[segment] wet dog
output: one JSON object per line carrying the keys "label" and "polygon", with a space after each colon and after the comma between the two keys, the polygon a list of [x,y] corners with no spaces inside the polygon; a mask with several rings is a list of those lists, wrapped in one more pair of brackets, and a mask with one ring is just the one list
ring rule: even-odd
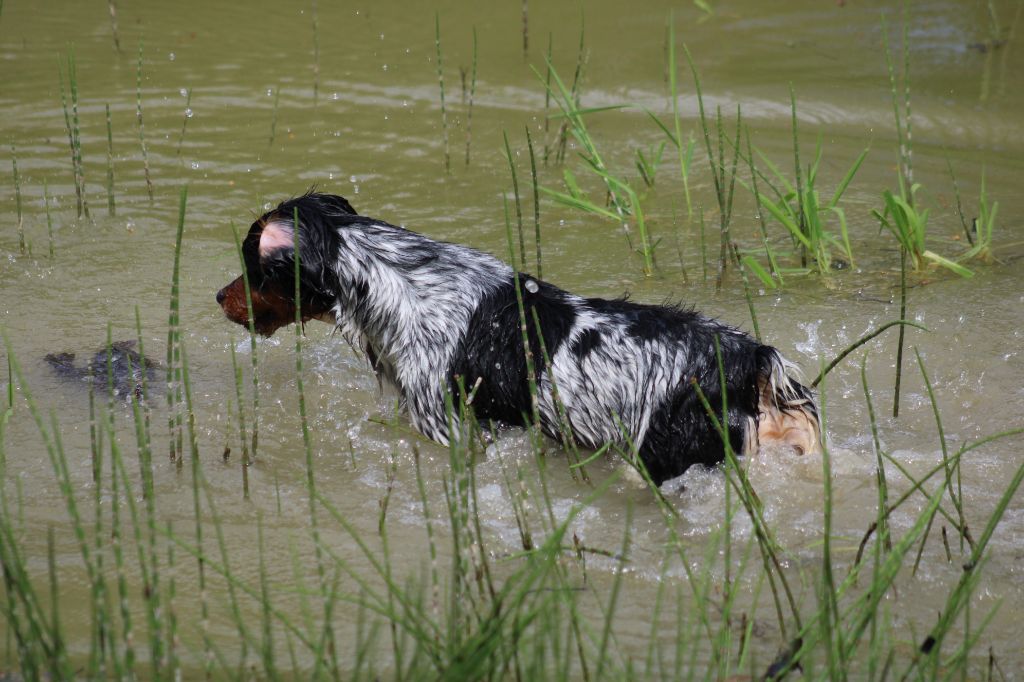
{"label": "wet dog", "polygon": [[[496,258],[464,246],[436,241],[406,229],[360,215],[341,197],[313,192],[281,203],[253,223],[241,249],[249,278],[254,328],[265,337],[296,320],[296,305],[302,323],[316,318],[336,326],[352,344],[361,348],[379,377],[399,390],[414,428],[439,443],[448,443],[451,428],[445,397],[458,394],[460,384],[473,391],[472,407],[477,418],[521,426],[533,420],[526,345],[532,358],[541,427],[550,436],[560,440],[567,427],[577,443],[594,449],[608,442],[633,445],[655,484],[680,475],[693,464],[713,465],[724,458],[724,443],[694,385],[698,385],[716,416],[727,406],[727,434],[734,452],[750,454],[767,441],[787,443],[802,453],[817,450],[821,432],[811,391],[789,376],[790,365],[777,350],[730,326],[682,307],[580,297],[513,269]],[[244,279],[239,276],[215,296],[229,320],[248,326]],[[299,244],[299,302],[295,300],[294,243]],[[525,314],[528,343],[523,341],[517,279]],[[724,371],[725,400],[718,365],[719,353]]]}

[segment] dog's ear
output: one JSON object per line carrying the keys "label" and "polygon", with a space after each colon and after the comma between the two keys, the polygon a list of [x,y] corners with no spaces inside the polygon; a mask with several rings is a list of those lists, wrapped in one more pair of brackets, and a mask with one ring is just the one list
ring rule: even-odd
{"label": "dog's ear", "polygon": [[294,244],[294,231],[291,225],[276,221],[272,221],[265,225],[260,235],[259,247],[258,251],[261,258],[265,258],[275,251],[292,248]]}

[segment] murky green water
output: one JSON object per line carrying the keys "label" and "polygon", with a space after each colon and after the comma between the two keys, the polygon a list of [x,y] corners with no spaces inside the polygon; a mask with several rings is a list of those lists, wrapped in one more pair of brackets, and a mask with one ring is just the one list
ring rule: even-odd
{"label": "murky green water", "polygon": [[[163,358],[179,189],[189,191],[182,265],[181,315],[196,404],[199,445],[233,565],[243,580],[257,581],[256,517],[263,514],[271,580],[291,584],[294,559],[309,566],[308,513],[291,334],[260,342],[262,412],[260,458],[249,471],[252,501],[243,501],[230,350],[249,365],[248,339],[222,316],[212,296],[238,272],[230,224],[243,229],[268,205],[313,186],[349,197],[357,211],[507,257],[503,196],[512,186],[501,133],[508,131],[532,230],[527,128],[541,156],[559,121],[546,122],[544,90],[536,75],[550,41],[555,67],[568,80],[575,66],[582,19],[577,3],[530,4],[528,54],[524,58],[521,7],[464,3],[351,5],[307,4],[117,3],[120,52],[115,51],[105,5],[6,1],[0,16],[1,145],[0,322],[38,403],[57,415],[82,505],[92,499],[87,390],[59,380],[41,360],[47,352],[71,351],[87,357],[104,343],[108,323],[115,339],[133,337],[137,307],[148,353]],[[796,92],[805,164],[821,140],[820,187],[827,196],[865,146],[872,149],[843,200],[857,262],[830,279],[789,277],[784,288],[753,293],[762,334],[811,375],[859,336],[899,315],[896,246],[871,215],[885,189],[895,189],[897,154],[880,19],[887,10],[894,39],[900,18],[886,3],[771,3],[718,1],[710,18],[687,2],[675,7],[675,30],[699,68],[708,107],[721,106],[729,135],[738,103],[755,145],[777,164],[792,168],[789,87]],[[927,366],[951,448],[1024,423],[1024,279],[1020,259],[1024,252],[1024,66],[1022,2],[1006,1],[985,3],[915,2],[910,25],[915,180],[931,213],[929,248],[952,258],[966,249],[947,161],[956,172],[965,218],[975,217],[982,174],[990,199],[999,200],[995,264],[978,266],[971,281],[941,271],[912,279],[908,317],[931,330],[907,332]],[[394,566],[418,575],[426,542],[411,445],[421,450],[434,507],[441,508],[447,452],[388,422],[393,396],[381,395],[366,363],[324,325],[310,324],[305,349],[305,379],[319,490],[364,533],[373,537],[391,458],[398,464],[389,513]],[[544,278],[581,294],[681,301],[750,329],[740,278],[732,270],[721,292],[702,278],[699,231],[687,223],[677,160],[669,149],[644,204],[656,247],[657,275],[646,279],[617,225],[541,200]],[[665,138],[640,107],[671,121],[665,62],[668,3],[585,5],[583,107],[634,106],[592,115],[587,122],[610,167],[635,180],[635,150],[656,148]],[[64,617],[73,652],[88,647],[89,621],[78,554],[48,458],[29,413],[19,402],[6,433],[6,492],[30,562],[46,580],[46,527],[55,525],[68,602]],[[575,531],[587,546],[616,552],[631,513],[632,559],[615,625],[625,655],[644,657],[665,539],[664,522],[647,491],[619,482],[576,522]],[[833,454],[836,558],[846,567],[876,512],[874,457],[857,353],[830,375],[825,398]],[[821,538],[822,460],[775,453],[751,462],[751,476],[800,584],[799,598],[812,607]],[[1010,678],[1024,666],[1015,614],[1024,606],[1024,501],[1017,497],[997,530],[974,604],[978,616],[1002,604],[977,650],[982,671],[989,646]],[[893,620],[908,629],[907,652],[927,631],[962,569],[956,539],[949,564],[935,529],[917,572],[889,597]],[[902,466],[920,475],[942,458],[934,414],[911,352],[899,420],[879,416],[882,445]],[[506,482],[508,470],[535,468],[525,440],[512,434],[476,468],[485,525],[496,557],[521,549]],[[1022,460],[1019,436],[970,453],[962,466],[967,521],[977,534]],[[684,492],[670,492],[697,554],[720,523],[725,495],[721,472],[693,472]],[[57,69],[74,51],[88,219],[78,217]],[[160,458],[154,473],[160,518],[183,530],[193,525],[191,480]],[[867,380],[879,415],[891,413],[895,333],[868,343]],[[693,201],[707,212],[710,259],[718,253],[717,206],[704,153],[697,152],[691,178]],[[756,212],[747,190],[737,186],[733,236],[744,249],[760,245]],[[563,512],[591,490],[573,481],[557,456],[548,462],[550,494]],[[561,190],[564,167],[596,198],[603,193],[571,151],[566,166],[539,163],[540,184]],[[452,172],[446,175],[434,36],[435,9],[440,21]],[[459,71],[471,72],[473,28],[480,40],[469,165],[465,161],[468,120]],[[700,133],[692,79],[680,60],[682,131]],[[179,552],[179,610],[194,614],[195,565]],[[769,661],[780,645],[769,609],[757,638],[760,660]],[[112,111],[115,216],[108,212],[106,106]],[[141,49],[141,116],[154,197],[148,197],[137,117],[136,78]],[[11,145],[16,153],[23,227],[30,253],[20,253]],[[351,538],[329,527],[324,542],[354,556]],[[611,562],[591,563],[597,592],[611,581]],[[236,631],[223,608],[211,631],[228,641]],[[127,409],[116,412],[125,449],[134,448]],[[619,468],[610,458],[590,466],[598,481]],[[159,406],[153,426],[158,453],[167,447]],[[54,234],[54,255],[49,257],[44,182]],[[780,226],[768,223],[774,246],[789,249]],[[892,521],[905,531],[915,510],[907,506]],[[351,618],[339,617],[341,638],[355,627]],[[891,485],[905,491],[907,483],[892,467]],[[667,577],[684,582],[682,568],[669,566]],[[1007,40],[994,50],[984,45],[994,34]],[[298,598],[284,592],[278,603],[295,607]],[[0,671],[17,663],[9,646]],[[224,605],[220,582],[212,599]]]}

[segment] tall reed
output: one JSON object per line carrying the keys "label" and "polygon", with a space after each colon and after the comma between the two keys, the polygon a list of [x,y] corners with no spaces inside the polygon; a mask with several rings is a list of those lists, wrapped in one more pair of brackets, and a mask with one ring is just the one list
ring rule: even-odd
{"label": "tall reed", "polygon": [[528,58],[528,49],[529,39],[528,41],[529,26],[528,0],[522,0],[522,50],[524,59]]}
{"label": "tall reed", "polygon": [[137,98],[136,118],[142,157],[145,181],[148,195],[151,203],[153,202],[154,196],[153,186],[150,173],[148,150],[145,137],[142,102],[143,56],[143,43],[140,38],[138,53],[136,73],[136,92]]}
{"label": "tall reed", "polygon": [[[579,108],[575,95],[567,88],[555,69],[549,63],[548,67],[556,88],[552,92],[568,127],[581,148],[580,154],[589,169],[601,180],[608,194],[611,210],[587,198],[574,183],[570,182],[571,174],[566,172],[567,192],[560,192],[546,188],[539,188],[558,203],[611,219],[620,224],[629,247],[633,250],[631,219],[635,221],[640,243],[636,250],[641,257],[643,273],[649,277],[654,271],[654,249],[656,245],[650,238],[640,197],[636,191],[625,178],[614,173],[605,163],[599,150],[586,125],[585,117],[592,113],[621,108],[616,106],[587,109]],[[545,80],[535,68],[535,74],[539,80]]]}
{"label": "tall reed", "polygon": [[320,61],[318,18],[316,0],[311,0],[311,13],[313,33],[313,45],[314,55],[313,72],[314,80],[313,84],[314,104],[315,106],[318,100]]}
{"label": "tall reed", "polygon": [[444,163],[446,174],[450,174],[450,161],[447,112],[445,101],[445,95],[442,54],[441,49],[441,39],[439,13],[435,12],[435,39],[437,71],[440,93]]}
{"label": "tall reed", "polygon": [[179,279],[182,243],[187,202],[188,189],[187,185],[180,190],[178,220],[176,234],[169,309],[166,358],[166,398],[168,413],[169,459],[180,467],[183,460],[182,370],[181,365],[181,343]]}
{"label": "tall reed", "polygon": [[699,76],[688,48],[684,43],[683,48],[693,76],[698,103],[698,110],[709,164],[719,210],[720,244],[719,264],[716,279],[716,287],[721,288],[725,278],[728,260],[728,249],[737,167],[739,156],[741,122],[742,118],[740,106],[737,103],[736,118],[736,132],[732,140],[734,150],[731,163],[727,163],[727,157],[724,144],[725,133],[720,106],[717,110],[716,123],[718,138],[717,153],[713,151]]}
{"label": "tall reed", "polygon": [[683,186],[687,212],[687,226],[693,221],[693,206],[689,183],[689,176],[694,147],[694,141],[691,133],[689,144],[684,147],[681,128],[681,121],[679,112],[678,73],[674,22],[671,10],[669,16],[668,53],[669,92],[672,107],[674,135],[669,136],[677,151],[680,175]]}
{"label": "tall reed", "polygon": [[191,101],[193,89],[189,87],[186,92],[186,101],[183,116],[181,129],[176,147],[176,156],[180,157],[182,147],[186,132],[187,124],[189,120],[193,115],[193,111],[191,107]]}
{"label": "tall reed", "polygon": [[276,86],[274,90],[274,99],[270,132],[268,144],[268,148],[272,148],[275,138],[278,119],[279,104],[280,86]]}
{"label": "tall reed", "polygon": [[112,136],[112,124],[109,103],[105,104],[107,138],[107,197],[108,215],[112,216],[116,215],[116,208],[114,194],[114,160]]}
{"label": "tall reed", "polygon": [[[587,56],[585,48],[585,16],[581,5],[580,26],[580,36],[578,44],[577,55],[572,84],[570,91],[573,108],[579,108],[583,80]],[[555,150],[557,163],[564,163],[566,152],[568,147],[569,121],[564,118],[556,135]],[[553,69],[550,59],[550,40],[549,42],[548,68],[549,66],[548,78],[546,82],[546,88],[550,90],[550,76],[557,76]]]}
{"label": "tall reed", "polygon": [[[253,411],[252,426],[251,455],[253,459],[257,458],[259,438],[258,439],[260,420],[259,377],[260,377],[257,352],[257,334],[255,328],[255,318],[253,310],[249,275],[242,249],[242,242],[236,226],[232,221],[231,227],[241,268],[245,295],[247,315],[247,325],[249,333],[251,366],[252,398]],[[239,410],[242,411],[242,403],[239,401]]]}
{"label": "tall reed", "polygon": [[503,130],[503,137],[506,156],[510,171],[513,187],[514,204],[516,213],[517,229],[519,244],[519,257],[518,261],[513,260],[519,269],[526,270],[526,251],[523,227],[523,221],[522,206],[518,181],[518,177],[515,160],[510,148],[507,132]]}
{"label": "tall reed", "polygon": [[15,192],[19,249],[20,253],[24,254],[26,251],[26,246],[22,208],[22,200],[20,179],[18,170],[16,149],[12,138],[10,144],[11,148],[13,177]]}
{"label": "tall reed", "polygon": [[532,138],[530,133],[529,126],[525,126],[525,130],[530,158],[531,179],[533,194],[534,220],[535,262],[536,274],[539,279],[543,279],[541,233],[539,187],[536,159]]}
{"label": "tall reed", "polygon": [[43,196],[44,210],[46,215],[48,242],[48,250],[49,256],[52,260],[55,255],[55,242],[52,217],[48,193],[48,186],[47,181],[44,177],[43,186]]}
{"label": "tall reed", "polygon": [[466,140],[465,165],[469,167],[470,159],[470,150],[472,130],[472,116],[477,76],[478,46],[476,26],[473,26],[473,51],[471,73],[470,85],[468,93],[468,103],[466,119]]}
{"label": "tall reed", "polygon": [[[751,176],[751,189],[760,209],[765,209],[785,228],[793,243],[799,250],[801,267],[806,272],[814,271],[823,276],[830,276],[834,263],[846,266],[854,264],[854,256],[848,232],[846,216],[840,202],[870,150],[866,147],[858,156],[840,181],[830,199],[822,199],[818,189],[822,150],[820,136],[816,145],[813,161],[804,169],[801,164],[795,91],[790,87],[792,141],[794,161],[794,180],[790,181],[782,171],[765,155],[755,148],[768,172],[763,174],[755,167],[748,134],[747,146]],[[762,241],[773,271],[781,277],[775,258],[768,247],[767,238],[762,226]],[[827,228],[828,217],[834,217],[838,223],[839,232],[838,237]],[[758,190],[758,177],[764,182],[774,199]]]}
{"label": "tall reed", "polygon": [[111,25],[111,30],[115,49],[119,54],[121,51],[117,18],[117,12],[115,0],[108,0],[108,7]]}
{"label": "tall reed", "polygon": [[68,77],[68,89],[71,100],[71,109],[69,114],[67,98],[64,82],[64,66],[58,59],[58,68],[60,96],[68,139],[75,185],[77,213],[79,218],[83,216],[89,217],[88,204],[85,195],[85,183],[81,147],[80,126],[78,112],[78,88],[76,64],[74,50],[70,47],[65,61]]}
{"label": "tall reed", "polygon": [[[333,642],[333,630],[330,619],[330,614],[334,600],[328,597],[328,587],[326,563],[321,542],[317,510],[318,495],[315,481],[312,437],[310,431],[306,405],[303,376],[302,333],[302,315],[301,260],[300,215],[296,206],[293,216],[294,289],[295,311],[295,364],[296,382],[301,430],[305,455],[306,481],[306,489],[309,500],[310,529],[313,543],[320,590],[324,600],[324,641]],[[318,670],[323,657],[318,654],[317,661]]]}

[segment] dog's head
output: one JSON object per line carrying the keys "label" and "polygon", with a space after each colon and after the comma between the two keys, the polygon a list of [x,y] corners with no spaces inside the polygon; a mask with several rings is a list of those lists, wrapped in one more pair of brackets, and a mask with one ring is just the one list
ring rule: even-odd
{"label": "dog's head", "polygon": [[[337,235],[332,225],[336,219],[357,214],[350,204],[340,196],[311,192],[300,197],[283,202],[253,223],[242,245],[242,254],[249,285],[254,325],[257,332],[268,337],[278,329],[296,321],[295,270],[295,242],[299,245],[299,285],[298,318],[303,322],[326,315],[335,303],[337,292],[337,278],[332,265],[331,255]],[[238,277],[218,292],[216,298],[227,318],[243,326],[249,325],[244,275]]]}

